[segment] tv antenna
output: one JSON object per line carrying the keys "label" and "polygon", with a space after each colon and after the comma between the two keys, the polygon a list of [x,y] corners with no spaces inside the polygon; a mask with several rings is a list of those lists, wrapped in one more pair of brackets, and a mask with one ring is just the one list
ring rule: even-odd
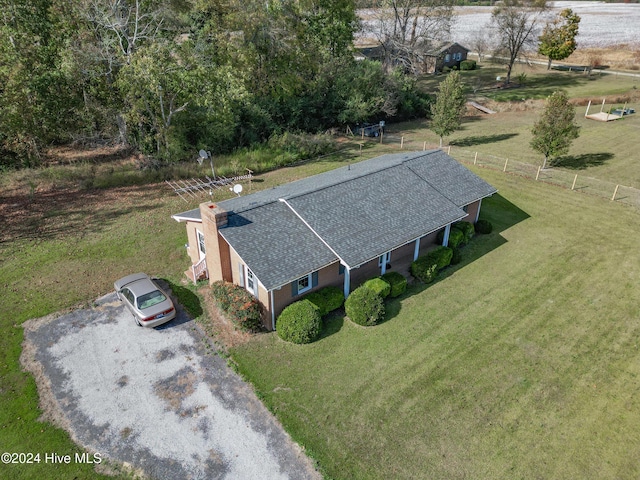
{"label": "tv antenna", "polygon": [[215,181],[215,175],[211,153],[210,151],[206,151],[202,148],[199,152],[199,156],[197,160],[200,166],[201,164],[202,166],[203,161],[208,158],[209,158],[211,166],[212,176]]}

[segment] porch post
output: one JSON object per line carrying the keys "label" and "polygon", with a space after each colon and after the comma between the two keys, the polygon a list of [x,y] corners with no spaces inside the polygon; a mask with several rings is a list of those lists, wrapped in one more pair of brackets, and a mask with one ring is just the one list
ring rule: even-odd
{"label": "porch post", "polygon": [[270,307],[271,313],[272,331],[275,331],[276,327],[275,326],[275,317],[274,298],[274,294],[272,289],[269,293],[270,295]]}
{"label": "porch post", "polygon": [[384,275],[386,272],[386,266],[387,264],[386,259],[386,255],[387,254],[383,255],[381,269],[381,275]]}
{"label": "porch post", "polygon": [[349,296],[350,290],[350,269],[346,267],[345,266],[344,275],[344,295],[345,299]]}
{"label": "porch post", "polygon": [[476,213],[475,224],[478,220],[479,218],[480,208],[481,210],[482,199],[480,199],[478,205],[477,211]]}
{"label": "porch post", "polygon": [[447,245],[448,247],[448,242],[450,231],[451,224],[448,224],[445,228],[445,230],[442,245],[446,247]]}
{"label": "porch post", "polygon": [[414,253],[413,261],[416,261],[418,257],[419,253],[420,241],[422,239],[418,238],[415,242]]}

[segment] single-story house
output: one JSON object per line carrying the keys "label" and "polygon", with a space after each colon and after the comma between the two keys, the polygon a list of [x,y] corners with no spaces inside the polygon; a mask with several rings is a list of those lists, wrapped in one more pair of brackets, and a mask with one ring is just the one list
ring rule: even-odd
{"label": "single-story house", "polygon": [[460,63],[467,59],[469,49],[455,42],[453,43],[447,43],[439,45],[423,55],[423,69],[422,73],[430,74],[442,71],[444,67],[453,68],[453,67],[460,68]]}
{"label": "single-story house", "polygon": [[451,224],[461,220],[477,222],[482,199],[495,193],[496,189],[440,150],[388,154],[266,190],[214,203],[205,201],[196,209],[173,215],[174,220],[186,223],[192,269],[185,273],[193,280],[208,277],[210,282],[224,280],[242,286],[252,293],[264,306],[266,327],[274,330],[276,317],[286,306],[312,291],[331,285],[342,287],[345,297],[358,285],[389,270],[405,268],[423,252],[434,246],[438,232],[444,230],[444,242],[446,246]]}

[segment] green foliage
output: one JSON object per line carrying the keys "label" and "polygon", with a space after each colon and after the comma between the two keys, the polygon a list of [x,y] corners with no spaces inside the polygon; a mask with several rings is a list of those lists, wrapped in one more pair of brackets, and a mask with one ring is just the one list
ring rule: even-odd
{"label": "green foliage", "polygon": [[455,228],[451,228],[450,231],[448,241],[448,246],[452,248],[456,248],[461,245],[465,243],[465,237],[463,232]]}
{"label": "green foliage", "polygon": [[377,277],[379,278],[374,278],[366,281],[362,286],[363,286],[372,290],[382,298],[386,298],[390,294],[391,290],[391,286],[383,277]]}
{"label": "green foliage", "polygon": [[381,278],[390,284],[391,288],[390,295],[392,298],[400,295],[406,291],[407,285],[407,279],[401,274],[397,272],[386,272]]}
{"label": "green foliage", "polygon": [[475,224],[474,228],[475,228],[476,233],[481,234],[488,234],[492,232],[493,227],[490,221],[489,221],[485,219],[479,219]]}
{"label": "green foliage", "polygon": [[456,222],[452,227],[459,230],[463,233],[464,237],[463,243],[468,243],[473,237],[475,232],[473,224],[469,222],[463,221],[459,221],[461,222]]}
{"label": "green foliage", "polygon": [[438,270],[440,270],[446,267],[450,264],[451,258],[453,254],[452,248],[443,246],[439,246],[426,254],[426,257],[432,259],[436,263]]}
{"label": "green foliage", "polygon": [[533,138],[530,143],[531,147],[536,151],[544,155],[543,169],[548,161],[568,152],[572,141],[579,137],[579,128],[575,121],[575,107],[570,103],[566,94],[560,91],[556,91],[547,99],[544,111],[539,119],[534,125],[532,129]]}
{"label": "green foliage", "polygon": [[377,324],[385,317],[385,308],[383,298],[373,290],[364,286],[360,286],[353,291],[345,301],[345,311],[347,316],[355,323],[365,326],[372,326]]}
{"label": "green foliage", "polygon": [[464,91],[464,87],[461,81],[459,72],[452,72],[448,74],[446,79],[439,84],[435,102],[431,107],[431,111],[432,117],[430,127],[440,138],[441,145],[443,137],[449,135],[460,128],[463,113],[465,109],[466,99]]}
{"label": "green foliage", "polygon": [[261,315],[262,313],[260,304],[254,296],[249,293],[246,289],[234,284],[222,281],[218,281],[213,283],[211,287],[212,294],[220,307],[227,315],[236,327],[243,331],[254,332],[259,331],[262,327]]}
{"label": "green foliage", "polygon": [[463,71],[475,70],[476,68],[476,62],[475,60],[467,59],[468,60],[463,60],[460,64],[460,70]]}
{"label": "green foliage", "polygon": [[412,262],[410,269],[413,276],[418,279],[425,283],[431,283],[436,277],[438,272],[437,263],[431,259],[425,256],[417,259],[416,261]]}
{"label": "green foliage", "polygon": [[538,52],[542,55],[548,57],[548,70],[551,66],[552,60],[562,60],[567,58],[574,52],[577,47],[576,37],[578,33],[579,25],[581,18],[570,9],[568,8],[561,11],[555,19],[546,25],[542,34],[539,38],[539,45]]}
{"label": "green foliage", "polygon": [[324,316],[330,312],[339,308],[344,304],[344,294],[341,288],[330,286],[309,294],[304,297],[304,299],[308,300],[314,304],[318,309],[321,316]]}
{"label": "green foliage", "polygon": [[317,307],[309,300],[304,299],[293,303],[286,307],[278,317],[276,323],[276,330],[279,337],[286,341],[298,344],[303,344],[310,343],[317,339],[321,332],[322,326],[321,316]]}
{"label": "green foliage", "polygon": [[461,249],[457,248],[455,248],[454,247],[450,265],[456,265],[460,263],[462,259],[462,254]]}

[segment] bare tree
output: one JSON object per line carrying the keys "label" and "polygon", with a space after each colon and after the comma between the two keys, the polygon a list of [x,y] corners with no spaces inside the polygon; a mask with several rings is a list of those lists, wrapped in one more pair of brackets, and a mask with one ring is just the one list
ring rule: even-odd
{"label": "bare tree", "polygon": [[388,69],[398,66],[415,73],[419,72],[419,63],[423,54],[432,49],[435,44],[447,39],[455,18],[452,0],[376,0],[375,18],[366,29],[375,36],[384,51],[384,65]]}
{"label": "bare tree", "polygon": [[529,48],[536,46],[538,36],[537,31],[543,15],[547,8],[546,0],[504,0],[501,4],[495,7],[492,13],[492,23],[496,31],[497,42],[496,56],[507,58],[507,72],[506,83],[510,83],[513,66],[520,55]]}
{"label": "bare tree", "polygon": [[473,49],[478,56],[478,62],[482,62],[486,54],[493,49],[492,42],[488,34],[487,29],[483,28],[477,31],[476,31],[472,38],[471,38],[469,46]]}

